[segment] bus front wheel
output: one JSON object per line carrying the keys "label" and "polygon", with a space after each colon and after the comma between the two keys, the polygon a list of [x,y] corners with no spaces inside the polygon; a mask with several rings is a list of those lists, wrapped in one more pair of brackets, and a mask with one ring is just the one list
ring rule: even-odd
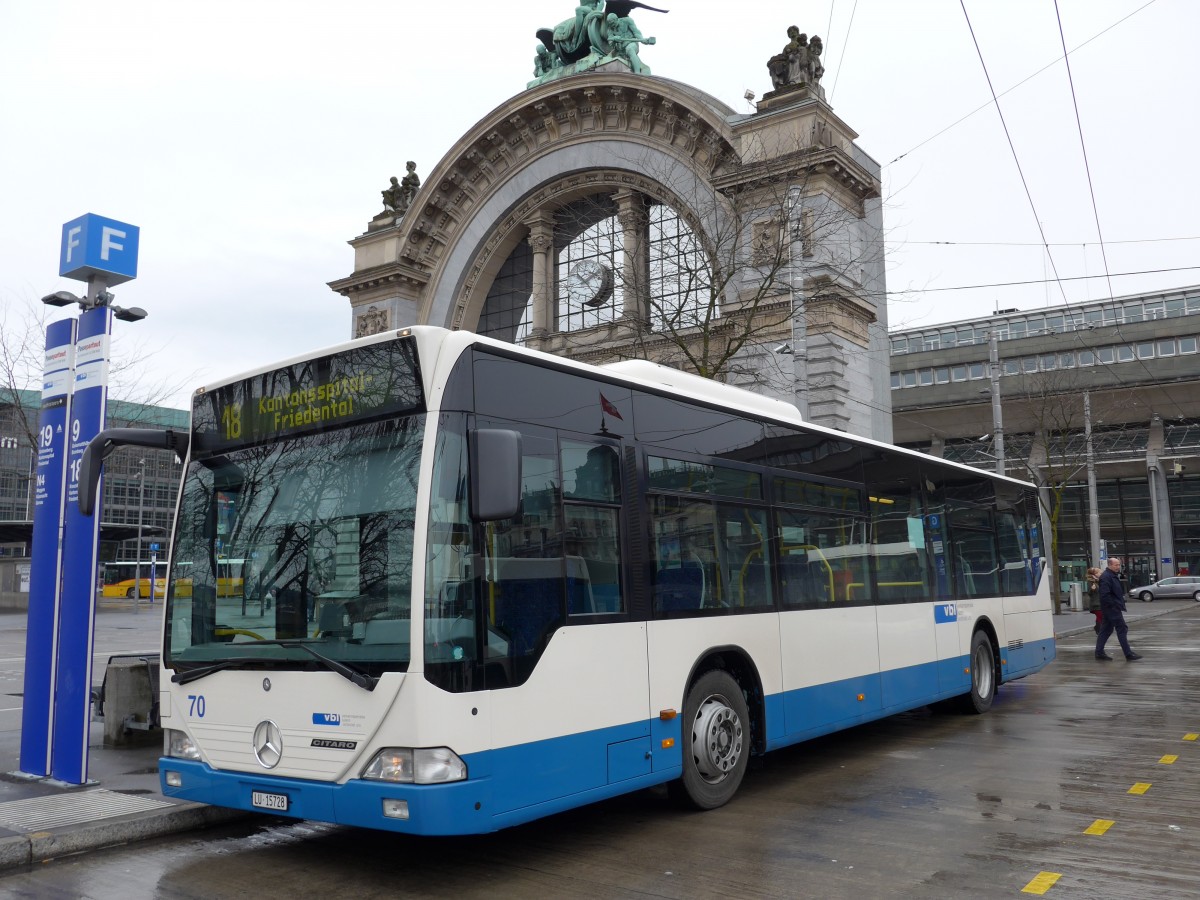
{"label": "bus front wheel", "polygon": [[716,808],[727,803],[738,789],[746,771],[750,750],[749,715],[745,699],[739,684],[726,672],[717,670],[705,673],[687,694],[682,725],[683,776],[670,786],[672,797],[694,808],[704,810]]}
{"label": "bus front wheel", "polygon": [[136,594],[136,590],[135,587],[130,587],[126,594],[127,598],[135,598]]}
{"label": "bus front wheel", "polygon": [[987,712],[991,707],[995,696],[997,682],[994,650],[988,635],[981,631],[976,631],[973,637],[970,656],[971,687],[969,692],[962,700],[962,710],[967,713],[980,714]]}

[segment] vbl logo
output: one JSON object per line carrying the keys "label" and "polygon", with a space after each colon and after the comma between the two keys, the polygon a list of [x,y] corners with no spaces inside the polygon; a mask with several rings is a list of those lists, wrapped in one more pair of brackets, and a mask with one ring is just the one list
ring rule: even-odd
{"label": "vbl logo", "polygon": [[333,726],[340,725],[340,715],[335,713],[314,713],[312,718],[314,725],[329,725]]}

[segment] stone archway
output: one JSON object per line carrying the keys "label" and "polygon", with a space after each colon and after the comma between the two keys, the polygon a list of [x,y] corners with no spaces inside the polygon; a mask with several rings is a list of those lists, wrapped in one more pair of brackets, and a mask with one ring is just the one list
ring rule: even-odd
{"label": "stone archway", "polygon": [[[882,252],[864,264],[832,263],[814,248],[813,208],[822,203],[847,217],[833,242],[851,247],[882,243],[878,166],[852,143],[856,136],[817,95],[806,90],[783,92],[749,117],[682,83],[619,71],[595,70],[533,87],[502,104],[473,126],[432,170],[407,210],[398,218],[379,217],[355,240],[355,273],[329,285],[351,301],[355,335],[414,323],[477,330],[490,291],[516,267],[528,284],[533,313],[522,340],[532,347],[594,361],[628,354],[656,358],[655,342],[633,326],[646,320],[645,305],[627,303],[622,321],[568,345],[558,325],[555,215],[583,195],[608,197],[631,230],[644,197],[673,208],[706,247],[718,244],[729,230],[730,198],[752,196],[766,185],[784,185],[790,194],[785,208],[733,224],[751,254],[783,250],[788,254],[786,285],[750,314],[765,316],[744,368],[774,366],[779,377],[764,391],[790,400],[833,427],[890,438],[889,389]],[[743,298],[740,284],[722,288],[733,312]],[[514,333],[516,311],[502,315],[504,335]],[[624,233],[639,258],[635,229]],[[717,327],[737,326],[732,315]]]}
{"label": "stone archway", "polygon": [[[626,182],[629,189],[639,185],[675,196],[682,212],[698,217],[681,198],[713,194],[712,178],[739,161],[726,118],[734,112],[716,101],[670,81],[611,72],[578,76],[524,92],[492,112],[460,139],[430,174],[409,211],[398,222],[356,238],[356,275],[330,285],[349,297],[356,311],[393,298],[408,322],[456,328],[472,326],[468,313],[477,315],[487,288],[483,283],[519,239],[518,230],[556,194],[593,184]],[[638,174],[649,168],[667,174],[661,185]]]}

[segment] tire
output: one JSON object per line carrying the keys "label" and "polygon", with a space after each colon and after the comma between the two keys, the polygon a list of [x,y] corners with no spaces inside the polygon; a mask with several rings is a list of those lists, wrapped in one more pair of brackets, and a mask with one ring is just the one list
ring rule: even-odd
{"label": "tire", "polygon": [[981,714],[987,712],[992,706],[997,686],[997,679],[995,661],[995,652],[988,636],[982,631],[977,631],[973,634],[970,657],[971,687],[969,692],[961,698],[960,711],[970,714]]}
{"label": "tire", "polygon": [[749,712],[741,687],[727,672],[715,670],[706,673],[693,685],[686,698],[682,720],[683,776],[669,787],[672,797],[684,805],[701,810],[714,809],[727,803],[737,791],[747,769],[751,746]]}
{"label": "tire", "polygon": [[126,597],[129,598],[135,598],[136,594],[136,587],[131,587],[127,590]]}
{"label": "tire", "polygon": [[1139,595],[1139,599],[1143,602],[1153,602],[1154,598],[1152,593],[1149,591],[1142,591]]}
{"label": "tire", "polygon": [[1200,590],[1194,592],[1192,596],[1195,601],[1200,601]]}

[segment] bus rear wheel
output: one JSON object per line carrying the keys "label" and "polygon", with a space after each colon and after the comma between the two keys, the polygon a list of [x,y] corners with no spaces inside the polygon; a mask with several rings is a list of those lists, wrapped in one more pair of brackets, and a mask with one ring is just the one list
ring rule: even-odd
{"label": "bus rear wheel", "polygon": [[997,685],[995,659],[995,653],[989,637],[982,631],[976,631],[972,639],[970,658],[971,686],[969,693],[962,700],[961,708],[964,713],[981,714],[986,712],[991,708],[995,695]]}
{"label": "bus rear wheel", "polygon": [[127,598],[134,598],[136,595],[136,591],[135,587],[130,587],[126,594]]}
{"label": "bus rear wheel", "polygon": [[740,685],[724,671],[710,671],[701,677],[690,690],[685,701],[682,731],[683,776],[669,787],[674,799],[694,808],[704,810],[720,807],[729,801],[738,789],[747,768],[750,749],[749,717],[748,708]]}

